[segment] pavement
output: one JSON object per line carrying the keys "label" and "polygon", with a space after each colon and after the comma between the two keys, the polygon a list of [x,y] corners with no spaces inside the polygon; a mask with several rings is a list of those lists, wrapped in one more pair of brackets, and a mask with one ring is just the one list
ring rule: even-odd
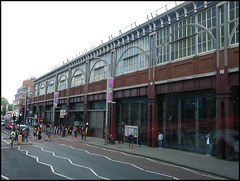
{"label": "pavement", "polygon": [[[160,149],[156,147],[150,147],[142,144],[140,148],[138,144],[134,144],[133,149],[129,147],[128,142],[118,144],[120,143],[117,140],[115,144],[109,144],[105,145],[105,139],[101,138],[93,137],[87,137],[85,142],[78,134],[77,142],[82,143],[87,143],[87,144],[101,147],[114,150],[120,151],[126,153],[140,156],[148,158],[157,161],[162,161],[183,167],[196,170],[205,172],[214,175],[222,177],[226,179],[235,180],[239,180],[239,160],[235,161],[231,161],[220,159],[214,156],[207,156],[203,154],[196,153],[167,148]],[[57,137],[68,140],[74,140],[74,136],[70,135],[67,135],[64,137],[58,135],[52,134],[51,137]],[[31,142],[24,142],[21,144],[31,144]],[[30,134],[32,135],[31,127],[30,129]],[[43,132],[43,139],[45,135],[45,132]],[[28,139],[31,140],[31,135]]]}

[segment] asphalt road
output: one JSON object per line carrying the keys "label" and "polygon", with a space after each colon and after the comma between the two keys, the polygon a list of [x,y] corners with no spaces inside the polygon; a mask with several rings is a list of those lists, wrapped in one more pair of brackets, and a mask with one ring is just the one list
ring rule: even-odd
{"label": "asphalt road", "polygon": [[95,179],[93,180],[102,179],[139,180],[164,180],[187,179],[199,179],[203,180],[216,179],[205,174],[186,169],[162,162],[152,160],[141,157],[107,149],[89,145],[85,143],[80,143],[73,140],[69,140],[58,137],[54,137],[51,142],[46,142],[43,140],[42,142],[32,141],[32,145],[16,145],[12,150],[8,144],[9,140],[5,139],[6,134],[2,133],[2,137],[1,141],[2,145],[1,164],[1,179],[45,179],[49,180],[54,179],[76,179],[80,180]]}
{"label": "asphalt road", "polygon": [[10,179],[10,180],[25,179],[37,179],[41,180],[50,179],[59,180],[64,179],[64,178],[55,174],[51,171],[50,167],[36,162],[36,159],[28,156],[23,152],[20,151],[16,148],[11,148],[10,145],[3,141],[1,141],[1,180]]}

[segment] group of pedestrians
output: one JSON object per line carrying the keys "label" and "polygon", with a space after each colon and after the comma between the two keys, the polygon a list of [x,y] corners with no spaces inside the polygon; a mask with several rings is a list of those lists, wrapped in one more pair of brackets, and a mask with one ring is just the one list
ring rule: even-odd
{"label": "group of pedestrians", "polygon": [[21,129],[19,130],[15,127],[13,127],[11,131],[11,135],[13,132],[15,136],[14,139],[16,142],[18,139],[20,134],[22,137],[22,142],[26,141],[27,142],[28,142],[29,130],[29,128]]}
{"label": "group of pedestrians", "polygon": [[40,128],[38,127],[33,130],[33,135],[32,140],[34,140],[36,136],[36,139],[38,142],[41,142],[42,136],[42,132]]}
{"label": "group of pedestrians", "polygon": [[77,140],[77,136],[78,134],[81,135],[81,139],[86,141],[87,132],[88,130],[88,126],[87,128],[84,124],[84,126],[80,126],[79,129],[77,126],[73,127],[67,126],[69,127],[65,127],[63,126],[59,127],[60,133],[60,135],[61,133],[63,138],[64,136],[65,138],[66,134],[71,135],[73,135],[75,140]]}
{"label": "group of pedestrians", "polygon": [[[74,127],[70,126],[65,126],[62,124],[58,126],[55,126],[54,129],[54,134],[61,135],[63,137],[65,137],[67,135],[73,135],[76,139],[77,137],[78,132],[80,135],[83,128],[81,125],[81,128],[79,128],[75,126]],[[85,127],[84,130],[86,129]]]}
{"label": "group of pedestrians", "polygon": [[[32,140],[34,140],[36,138],[37,141],[40,142],[42,141],[42,130],[40,126],[41,125],[37,125],[34,129],[33,131],[33,135]],[[51,124],[50,126],[48,125],[47,127],[43,127],[44,129],[45,131],[46,129],[46,136],[47,136],[45,140],[46,141],[51,141]]]}
{"label": "group of pedestrians", "polygon": [[[65,137],[67,135],[72,135],[76,138],[74,139],[77,140],[77,135],[80,134],[83,141],[83,138],[86,142],[87,130],[88,128],[86,126],[82,126],[79,128],[75,126],[76,127],[69,127],[71,126],[66,127],[62,125],[57,127],[55,125],[54,129],[54,133],[57,134],[61,135],[59,136]],[[33,136],[32,140],[34,140],[36,138],[37,141],[41,142],[42,138],[42,130],[40,126],[36,126],[34,130],[33,131]],[[46,131],[46,137],[45,141],[51,141],[51,126],[49,126],[45,129]]]}

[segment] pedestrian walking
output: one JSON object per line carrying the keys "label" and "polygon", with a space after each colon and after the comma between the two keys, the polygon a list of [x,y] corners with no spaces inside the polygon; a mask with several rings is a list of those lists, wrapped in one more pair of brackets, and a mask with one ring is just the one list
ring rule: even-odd
{"label": "pedestrian walking", "polygon": [[67,132],[68,128],[66,126],[65,128],[65,135],[67,135]]}
{"label": "pedestrian walking", "polygon": [[66,129],[65,126],[63,127],[62,128],[62,137],[66,137],[65,136]]}
{"label": "pedestrian walking", "polygon": [[163,136],[160,132],[159,130],[158,135],[158,140],[157,138],[159,149],[162,149],[162,144]]}
{"label": "pedestrian walking", "polygon": [[71,125],[69,132],[70,130],[70,135],[72,135],[72,133],[73,127]]}
{"label": "pedestrian walking", "polygon": [[16,138],[16,134],[14,130],[12,130],[10,136],[10,141],[11,147],[13,147],[15,136]]}
{"label": "pedestrian walking", "polygon": [[59,124],[58,131],[59,129],[59,135],[61,135],[62,131],[61,133],[62,129],[62,128]]}
{"label": "pedestrian walking", "polygon": [[42,137],[41,132],[39,129],[38,134],[38,142],[41,142]]}
{"label": "pedestrian walking", "polygon": [[75,136],[75,140],[77,140],[77,128],[75,128],[77,127],[73,128],[74,136]]}
{"label": "pedestrian walking", "polygon": [[206,156],[211,156],[212,155],[211,151],[212,153],[212,147],[210,139],[210,134],[211,133],[207,134],[206,139],[207,137],[206,144],[206,154],[207,152]]}
{"label": "pedestrian walking", "polygon": [[68,135],[70,135],[70,126],[68,126],[67,131],[68,131]]}
{"label": "pedestrian walking", "polygon": [[16,133],[15,140],[16,142],[18,139],[18,132],[19,132],[16,128],[15,133]]}
{"label": "pedestrian walking", "polygon": [[52,128],[48,127],[46,132],[47,138],[46,137],[45,141],[51,141],[51,129]]}
{"label": "pedestrian walking", "polygon": [[132,148],[133,150],[133,145],[134,137],[133,132],[129,135],[128,140],[129,138],[129,149],[131,144],[132,144]]}
{"label": "pedestrian walking", "polygon": [[25,138],[28,143],[29,130],[29,128],[26,128],[25,133]]}
{"label": "pedestrian walking", "polygon": [[22,134],[22,142],[26,141],[25,140],[25,129],[23,129]]}
{"label": "pedestrian walking", "polygon": [[83,141],[84,132],[85,134],[84,127],[82,127],[81,130],[81,137]]}
{"label": "pedestrian walking", "polygon": [[37,129],[35,128],[33,132],[33,137],[32,139],[33,141],[35,136],[37,139]]}
{"label": "pedestrian walking", "polygon": [[28,142],[29,128],[25,128],[27,129],[24,129],[22,134],[23,142],[26,140]]}
{"label": "pedestrian walking", "polygon": [[84,141],[86,141],[87,133],[88,128],[86,127],[84,127]]}

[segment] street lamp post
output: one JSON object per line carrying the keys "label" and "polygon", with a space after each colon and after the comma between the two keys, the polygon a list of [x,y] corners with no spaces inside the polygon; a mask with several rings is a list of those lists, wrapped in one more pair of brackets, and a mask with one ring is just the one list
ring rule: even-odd
{"label": "street lamp post", "polygon": [[25,106],[24,115],[24,119],[23,123],[26,124],[27,108],[27,102],[28,92],[26,92],[25,97]]}
{"label": "street lamp post", "polygon": [[107,145],[107,129],[108,131],[107,127],[108,115],[108,101],[106,97],[106,114],[105,127],[105,145]]}
{"label": "street lamp post", "polygon": [[[54,92],[54,96],[53,109],[53,118],[52,125],[54,125],[55,123],[55,109],[60,107],[57,107],[58,100],[59,92]],[[52,126],[52,127],[53,127],[54,126]]]}

